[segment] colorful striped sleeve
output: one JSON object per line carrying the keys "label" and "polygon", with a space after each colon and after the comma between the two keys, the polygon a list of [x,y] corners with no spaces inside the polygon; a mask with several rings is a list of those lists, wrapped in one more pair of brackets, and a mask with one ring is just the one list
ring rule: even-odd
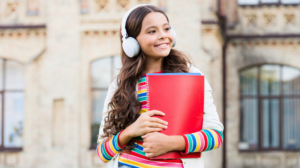
{"label": "colorful striped sleeve", "polygon": [[121,147],[119,144],[119,136],[123,130],[118,133],[110,138],[108,138],[104,139],[97,144],[97,148],[96,149],[98,156],[102,161],[106,163],[110,161],[114,156],[120,152],[122,148],[123,148],[127,145],[125,145]]}
{"label": "colorful striped sleeve", "polygon": [[183,135],[184,138],[186,143],[186,148],[184,153],[182,154],[186,154],[196,152],[200,152],[209,151],[217,148],[221,146],[223,141],[223,136],[222,131],[221,131],[214,129],[204,129],[195,133]]}

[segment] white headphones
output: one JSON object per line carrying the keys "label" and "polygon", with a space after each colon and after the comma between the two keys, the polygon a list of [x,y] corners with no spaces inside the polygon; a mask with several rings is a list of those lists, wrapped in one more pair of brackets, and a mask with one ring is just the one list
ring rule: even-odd
{"label": "white headphones", "polygon": [[[141,6],[145,6],[150,4],[139,4],[141,5],[137,5],[128,10],[123,17],[122,22],[121,28],[122,40],[122,47],[125,53],[128,57],[132,57],[136,56],[139,52],[140,51],[140,47],[136,39],[132,37],[128,37],[128,35],[125,26],[126,28],[126,22],[128,17],[133,10]],[[172,33],[174,38],[172,47],[174,47],[176,43],[177,37],[175,30],[172,29],[171,24],[170,26],[170,30]]]}

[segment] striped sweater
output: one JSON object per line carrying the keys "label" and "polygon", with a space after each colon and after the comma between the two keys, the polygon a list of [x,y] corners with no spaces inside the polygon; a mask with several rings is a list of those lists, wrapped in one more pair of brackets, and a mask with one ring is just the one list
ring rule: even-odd
{"label": "striped sweater", "polygon": [[[125,165],[131,167],[174,167],[178,168],[179,167],[183,167],[182,161],[180,159],[168,160],[151,160],[145,156],[145,154],[143,151],[143,143],[142,139],[136,141],[133,149],[128,153],[121,153],[119,159],[119,165]],[[205,129],[191,134],[181,135],[185,138],[186,148],[183,154],[186,154],[194,152],[200,152],[212,150],[217,148],[222,145],[223,140],[223,136],[222,132],[214,129]],[[110,138],[103,140],[97,144],[97,153],[100,159],[104,162],[108,162],[127,145],[121,147],[118,142],[119,136],[122,131],[121,131],[114,136]],[[148,110],[147,105],[146,74],[144,74],[138,82],[138,99],[142,106],[140,114],[145,112]],[[163,71],[155,72],[156,73],[160,73]]]}

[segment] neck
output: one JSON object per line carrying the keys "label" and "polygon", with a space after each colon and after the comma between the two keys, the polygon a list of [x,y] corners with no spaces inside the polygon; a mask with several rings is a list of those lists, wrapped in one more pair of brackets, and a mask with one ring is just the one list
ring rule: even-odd
{"label": "neck", "polygon": [[144,73],[143,74],[150,73],[159,72],[157,71],[162,71],[163,56],[162,58],[156,58],[146,57],[146,61],[144,69]]}

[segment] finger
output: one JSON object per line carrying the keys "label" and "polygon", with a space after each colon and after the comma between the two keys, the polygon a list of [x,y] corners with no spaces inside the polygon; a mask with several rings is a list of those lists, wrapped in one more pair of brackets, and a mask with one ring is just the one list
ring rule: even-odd
{"label": "finger", "polygon": [[161,119],[153,117],[150,117],[149,121],[152,122],[160,123],[161,124],[168,125],[168,122],[165,121]]}
{"label": "finger", "polygon": [[150,110],[148,113],[146,112],[149,116],[158,115],[164,116],[166,114],[161,111],[155,110]]}
{"label": "finger", "polygon": [[150,144],[149,143],[144,141],[143,144],[144,149],[149,147]]}
{"label": "finger", "polygon": [[141,136],[141,138],[145,139],[148,135],[149,134],[144,134],[146,135]]}
{"label": "finger", "polygon": [[144,139],[150,136],[155,133],[158,133],[156,132],[150,132],[152,133],[148,133],[142,136],[143,140]]}
{"label": "finger", "polygon": [[150,158],[154,156],[154,154],[152,153],[146,153],[146,157]]}
{"label": "finger", "polygon": [[143,152],[147,153],[151,152],[149,148],[145,148],[144,147]]}
{"label": "finger", "polygon": [[162,128],[158,128],[148,127],[146,131],[146,133],[158,132],[164,130]]}
{"label": "finger", "polygon": [[165,125],[158,123],[150,122],[146,125],[149,127],[155,128],[159,128],[166,129],[167,127],[167,125]]}

